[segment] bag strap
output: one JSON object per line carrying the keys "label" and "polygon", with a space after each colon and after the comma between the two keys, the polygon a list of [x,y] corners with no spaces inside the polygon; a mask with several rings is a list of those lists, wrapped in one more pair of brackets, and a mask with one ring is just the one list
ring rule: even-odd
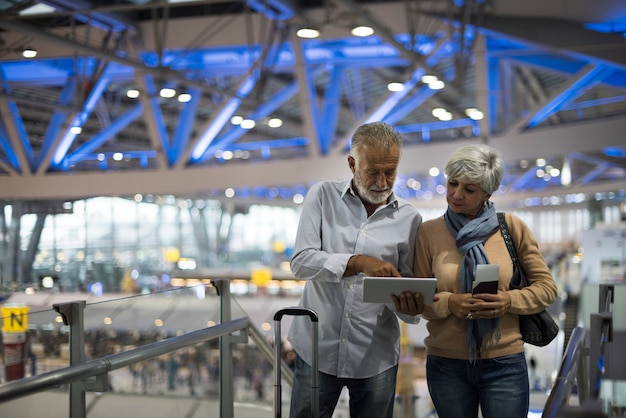
{"label": "bag strap", "polygon": [[509,253],[514,265],[518,263],[517,255],[515,247],[512,241],[512,237],[508,228],[505,218],[505,214],[502,212],[497,212],[498,221],[499,223],[501,232]]}

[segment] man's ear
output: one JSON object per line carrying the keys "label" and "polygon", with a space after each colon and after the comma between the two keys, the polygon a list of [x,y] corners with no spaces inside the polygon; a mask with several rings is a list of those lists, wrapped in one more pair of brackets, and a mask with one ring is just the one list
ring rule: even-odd
{"label": "man's ear", "polygon": [[349,155],[348,158],[349,167],[353,174],[355,173],[355,164],[356,162],[353,156]]}

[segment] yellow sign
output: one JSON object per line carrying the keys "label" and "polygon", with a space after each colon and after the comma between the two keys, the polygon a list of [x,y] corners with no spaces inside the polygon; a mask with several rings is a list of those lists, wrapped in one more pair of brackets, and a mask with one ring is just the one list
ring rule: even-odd
{"label": "yellow sign", "polygon": [[251,270],[251,281],[255,284],[260,287],[265,287],[268,282],[272,280],[272,273],[270,268],[255,268]]}
{"label": "yellow sign", "polygon": [[2,328],[2,332],[23,332],[27,331],[28,325],[28,318],[29,306],[13,306],[7,305],[1,307],[2,321],[3,323]]}

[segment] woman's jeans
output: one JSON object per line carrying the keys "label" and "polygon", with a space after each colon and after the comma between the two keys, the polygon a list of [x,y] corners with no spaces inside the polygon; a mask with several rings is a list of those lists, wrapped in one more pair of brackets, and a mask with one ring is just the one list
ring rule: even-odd
{"label": "woman's jeans", "polygon": [[[386,371],[370,378],[356,379],[340,378],[320,372],[318,381],[319,385],[319,400],[320,418],[331,418],[337,404],[343,387],[348,387],[350,415],[351,418],[392,418],[395,395],[396,379],[398,367],[396,366]],[[297,355],[295,362],[294,379],[291,397],[290,418],[311,418],[311,367]]]}
{"label": "woman's jeans", "polygon": [[479,404],[484,418],[527,418],[529,406],[529,382],[527,366],[524,353],[520,353],[489,359],[478,360],[473,364],[466,360],[451,359],[431,355],[427,356],[426,373],[429,392],[439,418],[477,418]]}

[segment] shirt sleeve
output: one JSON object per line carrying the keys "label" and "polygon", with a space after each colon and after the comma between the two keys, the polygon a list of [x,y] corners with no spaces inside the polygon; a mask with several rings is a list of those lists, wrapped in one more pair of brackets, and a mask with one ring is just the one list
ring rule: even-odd
{"label": "shirt sleeve", "polygon": [[314,185],[310,190],[303,203],[294,248],[294,254],[291,260],[291,270],[296,277],[305,280],[313,280],[339,282],[343,276],[349,259],[353,255],[348,253],[331,254],[322,250],[322,239],[321,235],[323,218],[322,193],[321,185]]}

